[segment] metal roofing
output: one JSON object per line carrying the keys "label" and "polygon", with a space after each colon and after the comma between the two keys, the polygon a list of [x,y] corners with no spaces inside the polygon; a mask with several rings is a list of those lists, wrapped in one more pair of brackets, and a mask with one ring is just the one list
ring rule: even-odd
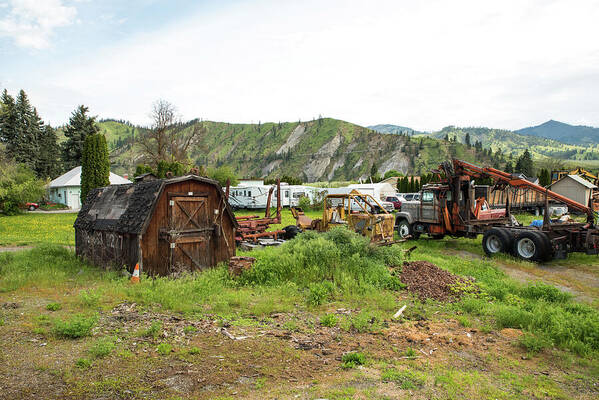
{"label": "metal roofing", "polygon": [[[72,169],[64,174],[53,180],[49,183],[48,187],[52,188],[56,187],[75,186],[81,186],[81,165]],[[132,182],[120,176],[110,172],[109,179],[111,185],[131,184]]]}
{"label": "metal roofing", "polygon": [[192,175],[188,175],[169,179],[160,179],[133,184],[121,185],[113,185],[95,189],[90,192],[77,217],[73,227],[88,231],[97,230],[136,234],[142,234],[145,230],[155,207],[156,202],[165,187],[169,184],[192,179],[216,186],[224,201],[226,211],[229,215],[235,227],[237,227],[236,219],[230,207],[218,182],[205,178]]}
{"label": "metal roofing", "polygon": [[567,178],[569,178],[590,189],[594,189],[598,187],[579,175],[566,175],[566,176],[551,185],[552,186],[561,181]]}

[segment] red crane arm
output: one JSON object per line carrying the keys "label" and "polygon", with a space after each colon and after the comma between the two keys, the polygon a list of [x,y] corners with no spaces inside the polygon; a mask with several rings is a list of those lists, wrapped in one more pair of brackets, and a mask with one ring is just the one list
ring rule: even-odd
{"label": "red crane arm", "polygon": [[453,164],[455,173],[460,175],[460,172],[464,172],[471,176],[476,178],[483,177],[489,177],[495,181],[500,182],[515,187],[527,188],[539,193],[543,194],[552,199],[565,203],[571,208],[584,213],[590,217],[594,217],[594,213],[591,208],[570,199],[557,193],[551,191],[541,186],[515,176],[509,173],[505,172],[489,167],[480,167],[461,160],[454,159]]}

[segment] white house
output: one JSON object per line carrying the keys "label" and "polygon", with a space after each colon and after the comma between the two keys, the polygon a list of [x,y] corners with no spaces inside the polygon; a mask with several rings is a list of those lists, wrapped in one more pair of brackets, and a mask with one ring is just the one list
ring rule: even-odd
{"label": "white house", "polygon": [[[74,210],[77,210],[81,208],[81,202],[80,198],[81,188],[81,166],[78,166],[50,182],[47,188],[49,201],[63,204]],[[111,172],[109,176],[110,185],[129,184],[133,182]]]}

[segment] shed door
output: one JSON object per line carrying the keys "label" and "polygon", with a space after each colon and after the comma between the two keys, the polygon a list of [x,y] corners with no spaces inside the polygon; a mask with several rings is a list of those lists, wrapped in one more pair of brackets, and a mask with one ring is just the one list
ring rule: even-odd
{"label": "shed door", "polygon": [[171,262],[171,272],[200,270],[211,266],[210,240],[213,232],[212,224],[209,219],[209,214],[207,208],[207,196],[181,196],[173,195],[169,197],[170,219],[170,240]]}

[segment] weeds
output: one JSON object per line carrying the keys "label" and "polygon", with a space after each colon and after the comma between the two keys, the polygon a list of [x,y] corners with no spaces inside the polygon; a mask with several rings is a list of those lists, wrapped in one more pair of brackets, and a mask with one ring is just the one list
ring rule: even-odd
{"label": "weeds", "polygon": [[162,322],[160,321],[153,321],[149,327],[145,329],[140,330],[138,333],[139,336],[146,337],[150,337],[154,338],[154,339],[158,337],[162,329]]}
{"label": "weeds", "polygon": [[530,353],[537,353],[541,351],[546,348],[553,346],[551,340],[541,335],[535,335],[528,332],[521,336],[519,340],[519,344]]}
{"label": "weeds", "polygon": [[413,370],[398,370],[394,368],[390,368],[385,370],[381,375],[381,380],[385,382],[394,382],[399,385],[401,389],[407,390],[412,389],[417,389],[423,387],[426,382],[426,377],[423,373]]}
{"label": "weeds", "polygon": [[82,305],[88,307],[92,308],[97,306],[99,302],[101,295],[98,291],[88,290],[84,290],[79,293],[79,299]]}
{"label": "weeds", "polygon": [[115,342],[115,338],[111,337],[105,337],[97,340],[88,350],[89,354],[94,358],[101,358],[106,356],[110,354],[116,346]]}
{"label": "weeds", "polygon": [[92,366],[92,361],[86,358],[79,358],[75,363],[76,367],[80,368],[81,369],[87,369]]}
{"label": "weeds", "polygon": [[322,326],[329,327],[334,327],[337,325],[338,321],[338,317],[334,314],[327,314],[323,316],[322,316],[319,321]]}
{"label": "weeds", "polygon": [[53,325],[52,332],[59,337],[70,338],[78,338],[90,335],[91,331],[99,318],[95,315],[87,317],[77,314],[65,320],[57,319],[53,321]]}
{"label": "weeds", "polygon": [[351,352],[343,355],[342,358],[342,369],[350,369],[360,365],[364,365],[366,361],[366,357],[363,353],[355,352]]}
{"label": "weeds", "polygon": [[160,354],[165,356],[166,355],[170,354],[172,350],[172,346],[170,344],[166,343],[160,343],[157,348],[156,351]]}
{"label": "weeds", "polygon": [[50,311],[57,311],[61,309],[62,308],[61,304],[57,303],[50,303],[46,305],[46,309]]}

